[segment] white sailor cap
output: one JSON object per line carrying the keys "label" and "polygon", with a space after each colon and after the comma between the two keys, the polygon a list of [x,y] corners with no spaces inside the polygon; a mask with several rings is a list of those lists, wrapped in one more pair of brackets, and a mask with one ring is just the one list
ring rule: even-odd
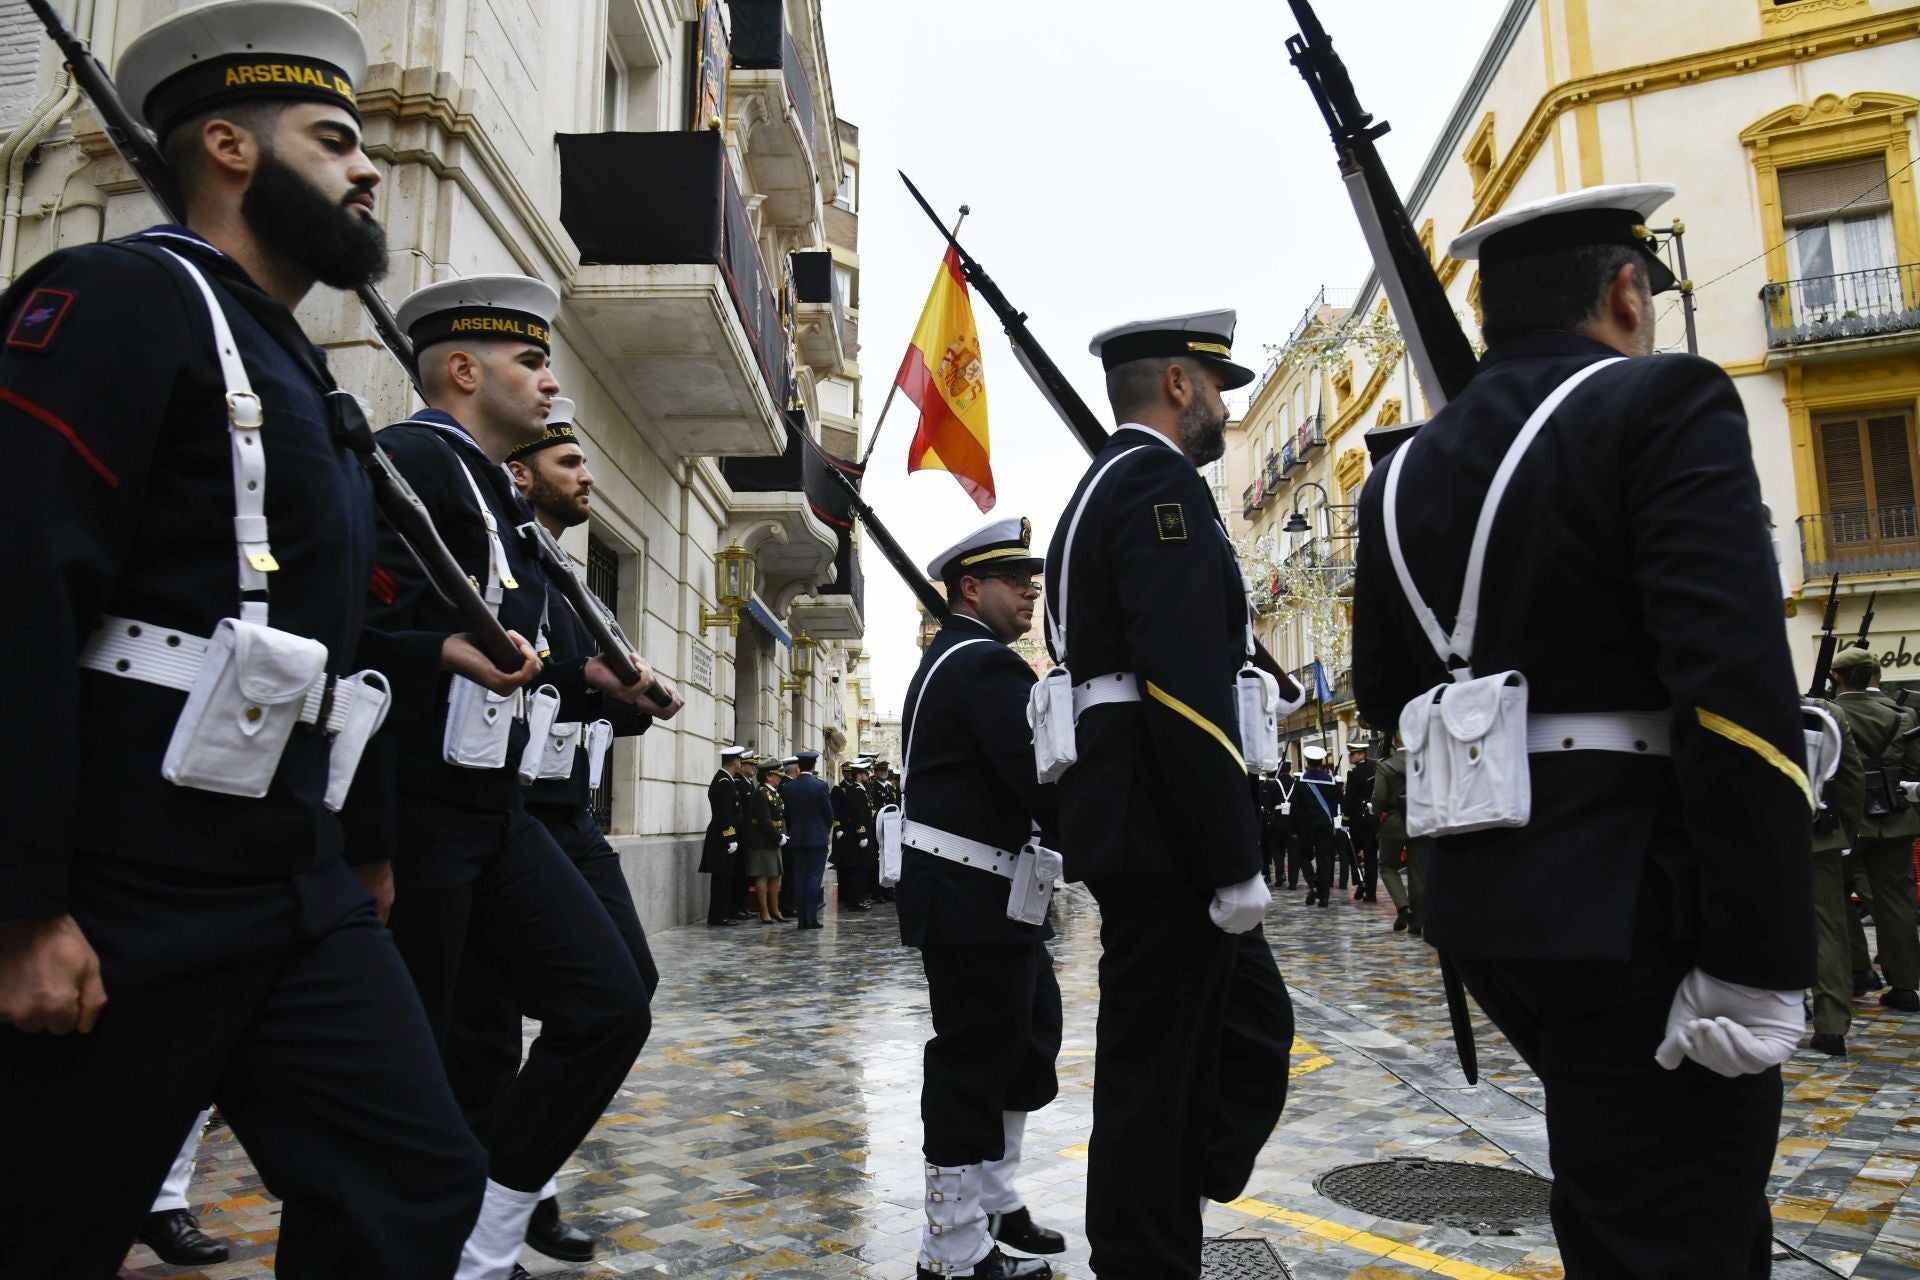
{"label": "white sailor cap", "polygon": [[847,761],[845,767],[857,770],[867,770],[871,768],[871,760],[867,757],[861,756]]}
{"label": "white sailor cap", "polygon": [[1521,204],[1503,211],[1463,231],[1449,246],[1448,255],[1457,259],[1482,261],[1484,269],[1496,269],[1522,257],[1585,245],[1618,244],[1640,250],[1645,258],[1654,294],[1676,287],[1677,279],[1658,255],[1646,221],[1675,195],[1676,187],[1669,183],[1630,183],[1594,186]]}
{"label": "white sailor cap", "polygon": [[520,275],[483,275],[449,280],[426,286],[408,297],[399,307],[395,318],[411,339],[416,352],[438,342],[487,340],[528,342],[551,352],[551,325],[560,303],[558,292],[544,281]]}
{"label": "white sailor cap", "polygon": [[950,572],[957,578],[964,575],[980,575],[996,570],[1008,569],[1036,573],[1044,570],[1044,559],[1033,555],[1031,549],[1031,522],[1023,517],[1009,517],[990,522],[941,552],[927,564],[927,574],[937,580],[946,581]]}
{"label": "white sailor cap", "polygon": [[1223,389],[1232,390],[1254,381],[1254,371],[1231,361],[1233,339],[1237,323],[1237,312],[1231,308],[1130,322],[1097,333],[1090,343],[1090,352],[1101,359],[1107,371],[1134,360],[1158,357],[1184,357],[1200,359],[1223,376]]}
{"label": "white sailor cap", "polygon": [[577,442],[574,426],[575,403],[564,397],[555,397],[552,401],[542,435],[513,449],[507,455],[505,461],[510,462],[520,461],[549,447]]}
{"label": "white sailor cap", "polygon": [[722,758],[730,760],[744,755],[747,749],[743,746],[737,745],[722,747],[719,753]]}
{"label": "white sailor cap", "polygon": [[328,5],[311,0],[221,0],[182,11],[137,35],[119,59],[116,77],[119,94],[133,115],[163,141],[171,128],[199,113],[242,100],[310,100],[338,105],[359,118],[354,99],[355,85],[366,76],[367,58],[361,36],[351,21]]}
{"label": "white sailor cap", "polygon": [[1302,755],[1305,760],[1311,762],[1324,762],[1328,757],[1328,752],[1326,747],[1319,745],[1307,745],[1302,748]]}

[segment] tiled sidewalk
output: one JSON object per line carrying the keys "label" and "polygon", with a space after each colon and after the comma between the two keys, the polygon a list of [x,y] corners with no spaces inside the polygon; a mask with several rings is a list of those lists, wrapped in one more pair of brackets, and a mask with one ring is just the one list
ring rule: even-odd
{"label": "tiled sidewalk", "polygon": [[[862,916],[829,916],[826,930],[688,928],[653,938],[663,979],[652,1042],[597,1130],[560,1177],[567,1212],[606,1242],[598,1263],[572,1268],[527,1254],[536,1276],[911,1277],[920,1229],[918,1077],[928,1018],[917,953],[901,948],[890,908]],[[1464,1279],[1561,1275],[1549,1231],[1493,1236],[1372,1218],[1336,1207],[1313,1192],[1314,1177],[1337,1165],[1410,1154],[1548,1172],[1539,1086],[1493,1029],[1481,1024],[1482,1086],[1469,1090],[1452,1060],[1437,972],[1427,947],[1388,930],[1392,909],[1335,902],[1332,909],[1307,911],[1291,893],[1274,904],[1268,925],[1299,1016],[1289,1104],[1243,1200],[1209,1210],[1209,1234],[1265,1234],[1302,1280],[1357,1280],[1428,1274]],[[1801,1052],[1789,1066],[1788,1109],[1773,1180],[1780,1278],[1920,1276],[1920,1194],[1912,1187],[1920,1152],[1920,1023],[1860,1002],[1847,1060]],[[1032,1119],[1023,1184],[1037,1219],[1065,1230],[1072,1244],[1055,1273],[1089,1277],[1081,1229],[1096,1001],[1097,915],[1089,899],[1072,890],[1061,897],[1056,955],[1067,1012],[1059,1100]],[[209,1137],[193,1192],[208,1230],[232,1241],[235,1261],[199,1273],[160,1267],[143,1248],[130,1257],[126,1276],[238,1280],[269,1276],[276,1214],[241,1152],[223,1130]]]}

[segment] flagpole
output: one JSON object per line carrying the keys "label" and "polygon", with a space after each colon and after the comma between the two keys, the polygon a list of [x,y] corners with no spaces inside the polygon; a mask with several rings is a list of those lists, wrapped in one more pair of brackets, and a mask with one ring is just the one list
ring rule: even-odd
{"label": "flagpole", "polygon": [[[889,410],[899,389],[897,379],[891,387],[881,410],[867,448],[859,461],[863,471],[867,465],[877,444]],[[950,234],[955,237],[970,212],[970,205],[962,204]]]}

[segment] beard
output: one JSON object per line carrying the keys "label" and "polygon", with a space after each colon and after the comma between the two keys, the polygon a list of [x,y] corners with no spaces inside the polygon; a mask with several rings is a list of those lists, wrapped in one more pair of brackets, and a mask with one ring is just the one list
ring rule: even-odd
{"label": "beard", "polygon": [[1204,398],[1197,397],[1182,410],[1178,422],[1179,437],[1182,446],[1197,467],[1221,458],[1225,452],[1224,429],[1227,419],[1224,410],[1216,415],[1208,406]]}
{"label": "beard", "polygon": [[388,263],[384,228],[371,218],[349,207],[346,201],[372,188],[356,186],[338,201],[330,201],[325,194],[270,152],[262,152],[252,181],[243,197],[241,211],[248,225],[264,243],[329,287],[346,290],[376,281],[386,273]]}
{"label": "beard", "polygon": [[527,495],[529,503],[540,513],[548,516],[567,528],[574,528],[588,519],[588,511],[579,504],[574,493],[536,472],[531,481]]}

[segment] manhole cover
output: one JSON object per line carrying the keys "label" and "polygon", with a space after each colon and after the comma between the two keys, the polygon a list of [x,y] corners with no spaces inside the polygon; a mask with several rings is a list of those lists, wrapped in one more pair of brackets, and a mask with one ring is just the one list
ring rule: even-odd
{"label": "manhole cover", "polygon": [[1267,1241],[1258,1239],[1208,1239],[1203,1242],[1201,1280],[1291,1280],[1291,1275]]}
{"label": "manhole cover", "polygon": [[1397,1158],[1391,1161],[1344,1166],[1326,1172],[1315,1181],[1315,1190],[1337,1204],[1376,1216],[1413,1223],[1459,1227],[1486,1232],[1545,1222],[1549,1216],[1551,1181],[1520,1171],[1466,1163]]}

